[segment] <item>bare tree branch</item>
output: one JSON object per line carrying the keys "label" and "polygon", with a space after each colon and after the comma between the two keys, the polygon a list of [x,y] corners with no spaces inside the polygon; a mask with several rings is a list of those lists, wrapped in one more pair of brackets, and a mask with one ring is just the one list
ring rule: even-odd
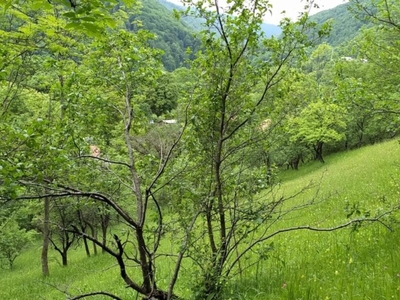
{"label": "bare tree branch", "polygon": [[[43,199],[52,197],[57,198],[68,197],[72,196],[89,198],[97,201],[105,203],[110,206],[129,224],[134,227],[138,226],[137,222],[132,219],[128,213],[115,202],[109,198],[102,194],[95,192],[84,192],[77,189],[60,184],[54,184],[59,188],[61,188],[61,190],[57,192],[45,194],[32,195],[28,195],[22,196],[17,197],[18,200],[24,200]],[[28,185],[37,185],[37,183],[33,183],[24,181],[19,181],[27,186]],[[47,181],[48,185],[46,185],[46,188],[51,189],[52,181]]]}
{"label": "bare tree branch", "polygon": [[130,166],[129,164],[124,162],[116,161],[111,160],[100,157],[96,157],[91,155],[81,155],[77,157],[78,159],[83,158],[88,158],[97,160],[105,162],[110,164],[119,165],[126,166],[124,167],[130,168]]}

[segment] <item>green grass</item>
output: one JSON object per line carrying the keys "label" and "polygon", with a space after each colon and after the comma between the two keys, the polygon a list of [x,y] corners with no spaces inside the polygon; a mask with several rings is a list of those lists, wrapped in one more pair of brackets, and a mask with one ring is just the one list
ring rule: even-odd
{"label": "green grass", "polygon": [[[275,249],[267,260],[259,263],[258,271],[249,270],[243,280],[236,280],[231,287],[231,299],[400,299],[400,226],[396,223],[391,223],[393,232],[376,223],[363,225],[357,232],[350,228],[328,233],[320,233],[300,231],[282,234],[273,239]],[[400,146],[397,140],[332,155],[326,158],[326,164],[315,162],[302,167],[299,171],[289,170],[280,174],[283,192],[289,195],[310,182],[318,183],[315,188],[296,199],[294,205],[306,200],[319,188],[319,197],[326,201],[294,215],[281,226],[310,225],[323,227],[346,221],[346,203],[356,203],[362,212],[368,211],[372,214],[378,213],[396,203],[400,203]]]}
{"label": "green grass", "polygon": [[[274,250],[269,253],[268,259],[259,262],[229,283],[226,291],[227,299],[377,299],[400,299],[400,229],[398,223],[392,223],[393,232],[378,224],[363,225],[358,231],[352,231],[351,228],[328,233],[318,233],[306,231],[286,233],[276,236],[268,242],[274,242]],[[397,140],[328,156],[325,164],[311,163],[301,167],[299,171],[288,170],[280,174],[281,184],[280,192],[288,196],[311,182],[317,183],[314,188],[294,200],[294,205],[306,201],[315,194],[316,189],[319,188],[319,199],[326,199],[317,205],[296,213],[278,226],[304,225],[325,226],[346,221],[345,203],[356,203],[362,212],[368,210],[374,214],[400,200],[400,146]],[[87,258],[81,248],[70,250],[69,267],[62,267],[59,262],[60,258],[53,250],[50,255],[50,278],[43,278],[41,274],[40,257],[40,240],[26,250],[15,262],[13,270],[0,269],[0,299],[65,299],[65,295],[59,290],[65,290],[72,294],[97,290],[106,290],[114,293],[125,299],[136,299],[136,295],[126,288],[119,276],[115,261],[107,255],[103,255]],[[177,294],[190,297],[189,285],[195,278],[189,277],[190,271],[184,271],[177,287]],[[166,259],[163,265],[157,266],[161,270],[160,281],[168,277],[171,261]],[[106,299],[101,297],[93,297],[87,299]],[[170,247],[176,242],[172,240]]]}
{"label": "green grass", "polygon": [[45,278],[41,275],[40,254],[40,244],[38,241],[28,250],[18,257],[12,270],[0,270],[0,299],[66,299],[62,291],[66,291],[74,295],[84,292],[107,289],[107,291],[113,292],[126,297],[133,297],[133,293],[128,289],[124,288],[123,282],[119,277],[117,268],[112,258],[107,255],[99,255],[95,257],[87,258],[82,249],[70,250],[69,266],[65,267],[61,266],[60,261],[59,254],[52,250],[49,257],[51,277]]}

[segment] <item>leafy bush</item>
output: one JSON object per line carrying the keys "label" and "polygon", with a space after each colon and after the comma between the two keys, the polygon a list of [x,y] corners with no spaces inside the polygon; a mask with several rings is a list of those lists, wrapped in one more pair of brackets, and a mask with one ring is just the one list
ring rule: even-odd
{"label": "leafy bush", "polygon": [[23,248],[33,240],[34,235],[34,231],[29,231],[20,228],[16,221],[8,220],[0,226],[0,265],[2,268],[5,264],[11,269],[16,258],[20,255]]}

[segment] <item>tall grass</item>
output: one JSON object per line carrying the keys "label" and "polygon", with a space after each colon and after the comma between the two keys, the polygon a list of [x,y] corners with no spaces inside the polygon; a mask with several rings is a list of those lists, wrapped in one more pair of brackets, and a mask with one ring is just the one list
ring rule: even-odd
{"label": "tall grass", "polygon": [[[390,223],[392,231],[377,223],[364,225],[356,230],[349,228],[334,232],[322,233],[300,231],[282,234],[273,239],[275,248],[267,260],[259,262],[258,270],[248,270],[244,280],[238,280],[231,284],[230,299],[400,299],[400,229],[398,224],[394,221]],[[397,140],[332,155],[326,158],[326,164],[312,163],[302,167],[299,171],[289,170],[281,174],[282,190],[289,194],[312,181],[319,183],[312,192],[302,196],[309,197],[319,188],[319,198],[327,199],[322,203],[311,207],[304,212],[298,214],[289,221],[290,225],[305,225],[324,226],[347,221],[347,204],[356,205],[362,214],[367,212],[374,214],[400,202],[400,146]],[[396,213],[392,216],[396,218],[400,215]]]}
{"label": "tall grass", "polygon": [[[393,232],[378,224],[368,224],[355,231],[350,228],[328,233],[320,233],[301,231],[281,234],[270,240],[273,246],[266,259],[260,261],[228,284],[226,295],[227,299],[386,299],[400,299],[400,229],[396,222],[392,222]],[[318,188],[318,197],[326,200],[321,203],[295,215],[291,219],[284,221],[284,226],[303,225],[326,226],[346,220],[346,204],[355,204],[363,214],[368,209],[372,215],[392,203],[400,202],[400,145],[396,140],[356,150],[330,155],[325,164],[311,163],[301,167],[299,171],[288,170],[280,174],[281,184],[280,191],[288,195],[304,187],[311,181],[317,183],[314,189],[303,194],[297,201],[303,201],[315,194]],[[0,269],[0,299],[65,299],[64,291],[74,295],[85,292],[103,290],[115,293],[124,299],[137,299],[135,294],[129,289],[125,288],[114,260],[106,254],[88,258],[81,247],[70,251],[69,266],[62,267],[57,252],[50,252],[50,268],[51,276],[47,278],[42,277],[40,262],[40,240],[26,250],[16,261],[12,270]],[[194,281],[184,271],[178,285],[177,294],[190,298],[189,283]],[[162,270],[160,277],[161,284],[171,268],[171,261],[167,260],[157,267]],[[105,299],[101,297],[93,297],[89,299]],[[163,246],[173,247],[173,240],[170,245]]]}
{"label": "tall grass", "polygon": [[119,276],[119,272],[115,265],[114,259],[107,255],[99,255],[95,257],[87,258],[82,248],[75,249],[70,251],[69,266],[62,267],[59,256],[55,251],[50,251],[50,277],[44,278],[41,273],[40,256],[40,243],[37,242],[19,257],[18,257],[12,270],[0,269],[0,299],[66,299],[64,292],[74,295],[86,292],[104,290],[110,291],[127,298],[132,298],[133,294],[130,290],[125,288],[123,283]]}

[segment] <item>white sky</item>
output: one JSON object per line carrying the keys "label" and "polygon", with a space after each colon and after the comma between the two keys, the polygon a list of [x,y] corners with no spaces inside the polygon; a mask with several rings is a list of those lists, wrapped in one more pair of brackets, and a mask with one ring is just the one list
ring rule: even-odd
{"label": "white sky", "polygon": [[[270,2],[273,6],[273,10],[272,15],[267,15],[264,20],[266,23],[275,24],[279,24],[279,22],[282,17],[281,12],[286,11],[286,16],[295,19],[303,9],[306,2],[303,0],[270,0]],[[314,14],[320,11],[332,8],[343,3],[348,2],[347,0],[315,0],[319,7],[319,9],[312,9],[310,14]],[[181,5],[180,0],[168,0],[166,1]]]}

